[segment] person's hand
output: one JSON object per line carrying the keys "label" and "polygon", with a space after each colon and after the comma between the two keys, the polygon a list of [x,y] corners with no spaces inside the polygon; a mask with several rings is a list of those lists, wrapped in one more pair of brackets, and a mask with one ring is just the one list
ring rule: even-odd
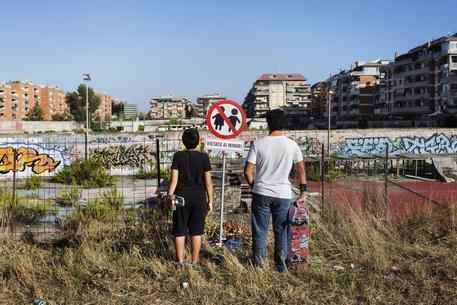
{"label": "person's hand", "polygon": [[301,192],[301,193],[298,199],[298,200],[302,201],[300,200],[306,201],[307,197],[306,192]]}
{"label": "person's hand", "polygon": [[211,201],[209,202],[208,203],[208,213],[211,213],[213,210],[213,202]]}

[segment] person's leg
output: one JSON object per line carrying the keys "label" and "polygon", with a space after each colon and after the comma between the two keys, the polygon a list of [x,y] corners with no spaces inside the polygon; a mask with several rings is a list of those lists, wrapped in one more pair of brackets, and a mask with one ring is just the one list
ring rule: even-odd
{"label": "person's leg", "polygon": [[288,251],[288,211],[290,206],[291,200],[285,199],[275,199],[273,202],[271,207],[273,220],[273,224],[275,252],[274,256],[275,258],[276,267],[279,272],[283,272],[287,271],[286,262],[287,255]]}
{"label": "person's leg", "polygon": [[183,263],[185,254],[185,237],[188,233],[187,223],[189,216],[189,210],[185,207],[177,207],[173,214],[173,228],[172,232],[175,237],[175,244],[176,258],[179,263]]}
{"label": "person's leg", "polygon": [[191,237],[192,253],[192,263],[197,264],[199,260],[199,256],[201,248],[202,238],[203,233],[204,235],[204,230],[206,214],[206,192],[196,192],[190,196],[188,201],[190,209],[189,225],[189,233]]}
{"label": "person's leg", "polygon": [[253,258],[254,264],[259,266],[263,265],[267,252],[267,236],[270,216],[271,214],[270,209],[270,205],[271,199],[268,197],[256,194],[253,194],[252,209],[251,223],[252,229],[252,244]]}
{"label": "person's leg", "polygon": [[185,236],[177,236],[176,235],[175,240],[176,258],[179,263],[184,263],[185,245]]}
{"label": "person's leg", "polygon": [[192,250],[192,262],[193,264],[197,264],[199,261],[199,255],[200,253],[202,236],[200,235],[194,235],[196,236],[191,236]]}

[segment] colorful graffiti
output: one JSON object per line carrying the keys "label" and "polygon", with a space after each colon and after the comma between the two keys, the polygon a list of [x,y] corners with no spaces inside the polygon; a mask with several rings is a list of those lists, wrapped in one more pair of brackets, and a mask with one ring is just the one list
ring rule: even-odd
{"label": "colorful graffiti", "polygon": [[124,167],[139,168],[143,166],[149,161],[156,159],[156,155],[155,150],[152,145],[133,144],[131,145],[113,145],[104,147],[96,148],[90,150],[90,156],[95,159],[101,162],[104,166],[108,168],[117,167]]}
{"label": "colorful graffiti", "polygon": [[48,173],[54,172],[61,162],[61,161],[55,159],[46,153],[39,153],[35,148],[22,146],[16,147],[9,146],[7,147],[0,147],[0,174],[7,174],[11,172],[24,172],[28,166],[36,174],[41,174],[47,171]]}
{"label": "colorful graffiti", "polygon": [[305,156],[319,155],[321,152],[321,143],[319,139],[306,136],[302,137],[299,137],[295,139],[302,151]]}
{"label": "colorful graffiti", "polygon": [[390,155],[411,154],[419,155],[430,154],[453,154],[457,153],[457,136],[448,136],[444,134],[435,134],[427,138],[425,137],[400,137],[392,139],[387,137],[348,138],[344,140],[336,152],[338,155],[346,157],[354,156],[381,155],[385,154],[387,147]]}

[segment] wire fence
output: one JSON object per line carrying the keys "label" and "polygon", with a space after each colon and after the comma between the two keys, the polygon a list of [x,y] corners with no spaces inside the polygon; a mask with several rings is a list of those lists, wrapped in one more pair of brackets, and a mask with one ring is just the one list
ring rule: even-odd
{"label": "wire fence", "polygon": [[[0,159],[0,234],[22,235],[26,232],[47,235],[60,234],[69,220],[90,217],[104,217],[114,224],[127,218],[136,223],[141,222],[145,210],[157,207],[157,194],[166,191],[169,172],[173,154],[183,148],[179,133],[159,134],[114,134],[92,137],[86,142],[83,135],[65,134],[39,136],[1,137]],[[389,156],[388,151],[383,155],[364,157],[339,158],[326,152],[324,145],[307,140],[300,143],[306,162],[310,191],[319,195],[318,203],[324,208],[331,202],[340,202],[343,197],[353,205],[362,204],[369,189],[383,198],[399,214],[403,213],[402,206],[416,204],[447,204],[457,198],[457,189],[453,183],[447,184],[435,181],[444,174],[438,171],[429,156]],[[248,213],[250,203],[250,191],[243,178],[243,167],[250,141],[264,135],[258,132],[255,136],[245,137],[246,148],[243,153],[232,153],[227,155],[227,170],[225,202],[225,213]],[[222,154],[210,151],[216,197],[215,208],[218,213],[222,184]],[[88,167],[83,165],[86,147],[89,159],[95,162]],[[289,136],[299,138],[301,134],[292,132]],[[101,164],[102,170],[93,164]],[[449,156],[455,160],[457,156]]]}

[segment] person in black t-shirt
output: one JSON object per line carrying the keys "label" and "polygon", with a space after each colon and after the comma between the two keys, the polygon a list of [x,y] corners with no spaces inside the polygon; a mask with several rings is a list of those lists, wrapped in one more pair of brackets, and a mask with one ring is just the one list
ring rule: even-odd
{"label": "person in black t-shirt", "polygon": [[190,234],[192,247],[192,263],[198,263],[201,244],[201,237],[204,232],[205,219],[208,212],[211,212],[213,207],[213,185],[211,175],[211,167],[208,155],[195,150],[200,141],[199,132],[195,129],[186,129],[181,137],[186,150],[176,152],[173,157],[171,179],[168,195],[172,199],[176,196],[184,197],[185,204],[176,208],[173,214],[173,234],[175,237],[176,257],[179,263],[184,264],[185,236]]}

